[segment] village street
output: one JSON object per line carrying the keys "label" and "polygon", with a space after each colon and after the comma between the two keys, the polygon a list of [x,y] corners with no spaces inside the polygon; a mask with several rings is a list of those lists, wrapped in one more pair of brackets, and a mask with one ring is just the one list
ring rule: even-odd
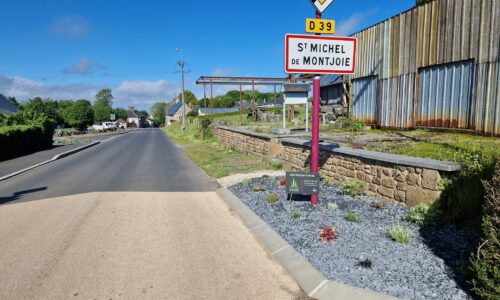
{"label": "village street", "polygon": [[245,298],[276,299],[302,299],[304,294],[293,280],[215,193],[218,184],[191,161],[169,140],[160,129],[133,131],[68,157],[0,182],[0,299],[118,299],[241,299]]}

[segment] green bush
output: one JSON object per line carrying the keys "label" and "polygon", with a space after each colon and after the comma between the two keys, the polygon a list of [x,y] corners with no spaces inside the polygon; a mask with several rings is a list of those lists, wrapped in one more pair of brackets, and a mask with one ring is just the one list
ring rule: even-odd
{"label": "green bush", "polygon": [[244,180],[243,178],[242,184],[245,188],[246,187],[250,186],[251,180],[249,178],[245,178]]}
{"label": "green bush", "polygon": [[345,194],[355,197],[359,196],[363,194],[365,189],[365,184],[363,181],[356,179],[352,179],[346,181],[342,183],[341,187],[341,191]]}
{"label": "green bush", "polygon": [[292,218],[295,220],[299,220],[301,217],[301,213],[299,209],[295,209],[292,213]]}
{"label": "green bush", "polygon": [[495,174],[491,180],[484,183],[486,191],[485,199],[483,206],[484,212],[482,220],[482,240],[477,252],[471,257],[471,264],[473,291],[483,299],[500,299],[500,161],[498,159],[495,170]]}
{"label": "green bush", "polygon": [[270,193],[267,198],[267,202],[271,204],[272,204],[278,201],[279,198],[277,194],[275,193]]}
{"label": "green bush", "polygon": [[260,184],[258,184],[254,186],[253,189],[254,192],[259,192],[264,191],[266,190],[264,186]]}
{"label": "green bush", "polygon": [[360,223],[361,221],[361,220],[354,212],[350,211],[344,215],[344,219],[350,222]]}
{"label": "green bush", "polygon": [[398,224],[393,224],[388,230],[388,234],[391,238],[393,240],[399,243],[408,244],[411,242],[412,233],[411,230],[397,223]]}
{"label": "green bush", "polygon": [[50,147],[53,141],[52,140],[53,130],[45,130],[43,127],[35,125],[14,125],[10,126],[4,126],[0,127],[0,159],[4,159],[12,156],[26,153]]}
{"label": "green bush", "polygon": [[411,208],[408,214],[405,219],[412,222],[416,223],[422,226],[427,225],[433,226],[436,225],[438,220],[442,213],[437,207],[437,203],[431,205],[425,204],[417,204],[415,207]]}

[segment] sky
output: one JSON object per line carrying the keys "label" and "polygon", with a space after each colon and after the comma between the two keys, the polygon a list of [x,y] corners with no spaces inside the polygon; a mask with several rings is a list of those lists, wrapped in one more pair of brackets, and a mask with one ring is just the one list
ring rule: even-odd
{"label": "sky", "polygon": [[[199,97],[203,97],[203,88],[194,83],[201,76],[251,76],[284,77],[284,37],[286,33],[305,33],[305,19],[314,17],[315,11],[309,0],[255,0],[251,1],[235,0],[185,1],[155,0],[0,0],[0,93],[24,101],[36,97],[59,99],[86,99],[93,102],[97,91],[102,88],[111,88],[114,96],[114,107],[133,107],[147,110],[157,101],[169,102],[180,92],[179,53],[176,49],[181,49],[186,63],[186,89],[190,89]],[[413,7],[415,0],[337,0],[323,13],[323,18],[336,20],[336,36],[347,36]],[[226,92],[229,87],[214,87],[214,96]]]}

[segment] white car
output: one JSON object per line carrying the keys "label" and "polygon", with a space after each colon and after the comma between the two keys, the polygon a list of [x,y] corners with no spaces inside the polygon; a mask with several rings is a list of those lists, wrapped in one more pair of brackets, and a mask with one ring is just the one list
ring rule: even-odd
{"label": "white car", "polygon": [[117,128],[116,126],[116,122],[101,122],[101,123],[93,125],[92,128],[97,131],[115,130]]}

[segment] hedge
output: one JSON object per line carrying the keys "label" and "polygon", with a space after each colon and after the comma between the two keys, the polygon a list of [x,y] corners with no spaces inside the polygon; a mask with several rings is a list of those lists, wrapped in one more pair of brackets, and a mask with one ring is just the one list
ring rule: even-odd
{"label": "hedge", "polygon": [[53,132],[50,130],[44,130],[41,126],[27,125],[14,125],[12,126],[4,126],[0,127],[0,159],[4,159],[10,157],[35,151],[42,149],[51,147],[53,142]]}

